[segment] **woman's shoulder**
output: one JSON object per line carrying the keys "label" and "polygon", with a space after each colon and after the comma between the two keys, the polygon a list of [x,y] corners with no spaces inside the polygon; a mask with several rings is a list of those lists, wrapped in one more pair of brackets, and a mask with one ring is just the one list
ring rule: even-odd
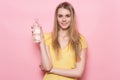
{"label": "woman's shoulder", "polygon": [[80,41],[82,48],[87,48],[87,42],[85,37],[81,34],[80,35]]}
{"label": "woman's shoulder", "polygon": [[52,36],[51,32],[47,32],[49,33],[44,33],[44,36],[45,44],[48,45],[52,42]]}
{"label": "woman's shoulder", "polygon": [[44,33],[44,38],[48,38],[52,37],[51,32],[47,32],[49,33]]}
{"label": "woman's shoulder", "polygon": [[80,40],[86,40],[84,35],[80,34]]}

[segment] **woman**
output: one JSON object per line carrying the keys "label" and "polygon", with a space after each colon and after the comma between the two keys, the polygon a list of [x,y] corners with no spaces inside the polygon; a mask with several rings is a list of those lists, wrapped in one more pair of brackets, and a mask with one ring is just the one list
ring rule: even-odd
{"label": "woman", "polygon": [[[40,37],[39,42],[38,42],[40,46],[41,54],[41,60],[42,62],[40,66],[41,70],[42,70],[45,72],[45,76],[44,76],[43,80],[76,80],[81,77],[84,71],[85,66],[86,58],[87,45],[85,40],[83,36],[77,31],[76,24],[75,12],[71,4],[67,2],[60,3],[57,7],[55,12],[54,23],[53,31],[51,33],[43,34],[41,27],[40,30],[41,30]],[[34,30],[33,33],[33,39],[34,37]],[[35,23],[39,25],[39,23],[37,22]],[[34,27],[36,25],[33,25],[33,29]]]}

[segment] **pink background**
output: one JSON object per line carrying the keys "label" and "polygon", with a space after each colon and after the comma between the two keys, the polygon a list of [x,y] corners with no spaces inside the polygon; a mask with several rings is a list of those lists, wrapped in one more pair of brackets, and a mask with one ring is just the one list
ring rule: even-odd
{"label": "pink background", "polygon": [[[42,73],[39,68],[40,60],[40,54],[39,49],[37,45],[33,43],[32,39],[30,26],[31,26],[34,20],[34,18],[39,18],[40,23],[43,27],[44,32],[50,32],[52,29],[54,12],[56,7],[59,3],[65,1],[63,0],[1,0],[0,3],[0,80],[41,80],[42,78]],[[120,1],[118,0],[66,0],[68,1],[74,6],[77,16],[77,20],[79,28],[79,30],[85,37],[87,41],[88,45],[87,63],[85,73],[82,79],[83,80],[120,80],[120,48]]]}

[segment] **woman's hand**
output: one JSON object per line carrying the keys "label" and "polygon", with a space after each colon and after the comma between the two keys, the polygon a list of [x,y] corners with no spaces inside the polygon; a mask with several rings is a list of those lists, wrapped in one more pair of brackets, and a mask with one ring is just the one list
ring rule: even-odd
{"label": "woman's hand", "polygon": [[31,27],[32,31],[33,42],[34,41],[36,43],[41,43],[44,39],[42,27],[40,25],[38,21],[38,20],[37,18]]}

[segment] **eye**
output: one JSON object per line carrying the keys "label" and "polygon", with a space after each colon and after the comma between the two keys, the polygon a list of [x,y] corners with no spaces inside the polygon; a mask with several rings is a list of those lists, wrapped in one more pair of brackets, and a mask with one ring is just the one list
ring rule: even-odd
{"label": "eye", "polygon": [[69,13],[67,16],[66,14],[66,17],[70,17]]}
{"label": "eye", "polygon": [[59,19],[60,18],[64,15],[58,15]]}

